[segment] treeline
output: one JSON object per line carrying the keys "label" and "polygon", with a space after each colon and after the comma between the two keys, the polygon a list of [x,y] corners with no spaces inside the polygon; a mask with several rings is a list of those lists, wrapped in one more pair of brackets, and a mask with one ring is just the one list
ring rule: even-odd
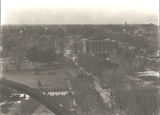
{"label": "treeline", "polygon": [[132,32],[140,27],[149,32],[158,31],[158,27],[154,25],[150,24],[145,24],[147,25],[33,25],[11,26],[3,26],[2,29],[3,36],[5,36],[5,34],[10,35],[16,35],[16,36],[18,35],[20,30],[24,30],[25,32],[23,36],[29,37],[38,34],[38,35],[42,35],[44,34],[52,37],[52,38],[56,37],[65,36],[73,36],[87,37],[85,38],[91,37],[95,35],[94,33],[104,33],[104,34],[109,32],[123,32],[124,28],[125,29],[129,32]]}
{"label": "treeline", "polygon": [[[2,29],[3,36],[2,37],[3,45],[8,47],[12,47],[12,45],[14,45],[15,40],[19,37],[23,38],[25,40],[30,41],[31,39],[36,41],[40,39],[41,38],[48,39],[48,38],[56,40],[65,39],[66,39],[70,38],[74,40],[78,39],[87,38],[104,39],[108,38],[117,40],[122,42],[126,42],[130,45],[134,46],[138,48],[143,48],[147,50],[151,49],[153,50],[157,49],[158,45],[157,43],[158,37],[158,27],[152,24],[144,24],[140,25],[27,25],[15,26],[17,25],[11,26],[3,26]],[[150,36],[151,35],[143,36],[132,36],[131,32],[133,34],[135,30],[140,28],[150,33],[154,32],[154,34]],[[125,28],[126,32],[123,31]]]}

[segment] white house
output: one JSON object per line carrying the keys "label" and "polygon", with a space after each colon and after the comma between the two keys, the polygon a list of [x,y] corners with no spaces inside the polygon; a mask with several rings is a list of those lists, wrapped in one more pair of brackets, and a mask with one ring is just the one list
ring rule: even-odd
{"label": "white house", "polygon": [[160,77],[160,72],[154,71],[148,70],[150,71],[137,72],[137,75],[140,77]]}
{"label": "white house", "polygon": [[66,49],[65,51],[64,49],[64,55],[67,59],[68,58],[71,56],[72,51],[70,49]]}

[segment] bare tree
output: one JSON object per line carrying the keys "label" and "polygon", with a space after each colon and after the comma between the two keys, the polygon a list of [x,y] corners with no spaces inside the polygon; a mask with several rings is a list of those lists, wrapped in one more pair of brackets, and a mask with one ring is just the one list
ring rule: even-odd
{"label": "bare tree", "polygon": [[26,56],[26,51],[22,49],[22,48],[17,46],[16,48],[15,46],[9,54],[12,62],[15,66],[17,71],[21,71],[20,70],[22,63],[23,61],[24,63],[25,54]]}

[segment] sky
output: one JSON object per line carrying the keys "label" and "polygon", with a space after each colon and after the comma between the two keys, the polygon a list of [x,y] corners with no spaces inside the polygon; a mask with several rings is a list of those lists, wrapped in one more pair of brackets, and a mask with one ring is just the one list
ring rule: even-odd
{"label": "sky", "polygon": [[130,24],[151,23],[158,24],[159,15],[159,0],[1,0],[1,24],[123,24],[125,21]]}

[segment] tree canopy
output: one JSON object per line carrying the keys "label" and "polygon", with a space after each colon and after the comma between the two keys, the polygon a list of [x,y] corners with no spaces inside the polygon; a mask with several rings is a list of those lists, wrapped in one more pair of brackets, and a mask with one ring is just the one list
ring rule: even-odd
{"label": "tree canopy", "polygon": [[35,46],[27,50],[27,58],[32,62],[42,62],[47,63],[52,62],[57,60],[57,57],[54,49],[49,48],[44,50],[38,48],[38,47]]}

